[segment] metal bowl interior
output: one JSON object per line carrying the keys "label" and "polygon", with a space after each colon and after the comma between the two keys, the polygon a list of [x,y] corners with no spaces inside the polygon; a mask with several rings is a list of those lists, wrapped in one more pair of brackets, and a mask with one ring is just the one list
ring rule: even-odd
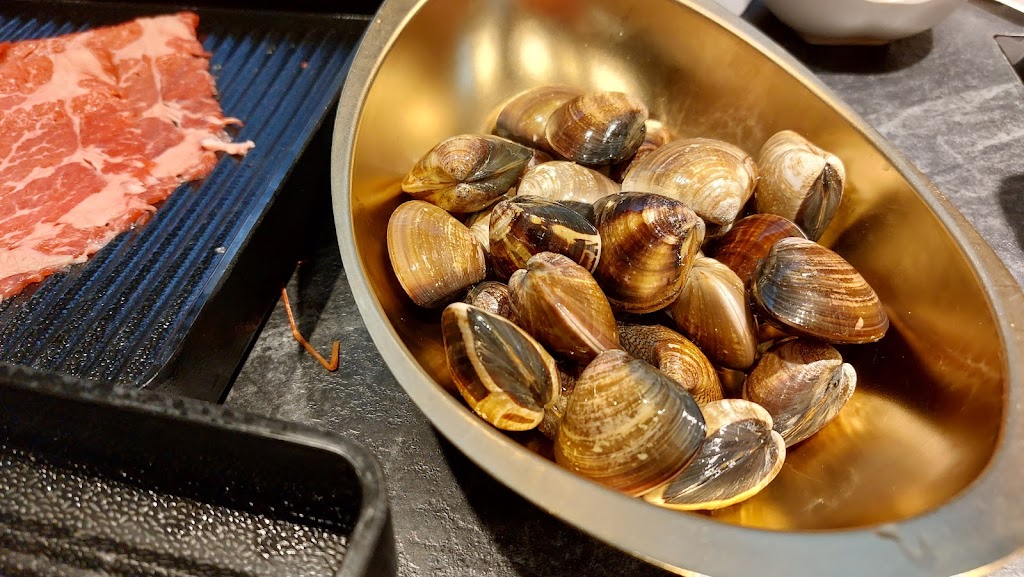
{"label": "metal bowl interior", "polygon": [[[363,318],[392,372],[434,425],[467,455],[502,482],[555,515],[616,546],[661,565],[715,575],[764,574],[795,575],[834,574],[836,567],[873,575],[947,575],[967,571],[1009,555],[1024,542],[1024,515],[1014,493],[1019,472],[1024,471],[1021,383],[1023,309],[1020,289],[981,239],[917,171],[794,60],[760,34],[715,6],[669,0],[512,0],[504,2],[390,0],[369,27],[344,89],[335,131],[333,190],[341,254]],[[711,515],[674,513],[617,494],[570,474],[478,419],[453,395],[439,336],[440,310],[419,310],[405,295],[390,269],[384,237],[389,214],[405,199],[398,186],[407,169],[436,142],[459,133],[488,131],[501,103],[528,87],[553,83],[636,94],[678,134],[718,137],[755,153],[770,135],[783,128],[795,129],[844,159],[850,183],[838,215],[822,240],[853,263],[881,295],[893,324],[883,341],[841,350],[859,373],[858,392],[836,420],[814,438],[791,449],[780,477],[755,498]]]}

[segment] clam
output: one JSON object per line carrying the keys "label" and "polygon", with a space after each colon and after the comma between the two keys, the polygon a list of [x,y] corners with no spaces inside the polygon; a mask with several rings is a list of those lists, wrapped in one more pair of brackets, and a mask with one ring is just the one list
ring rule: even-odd
{"label": "clam", "polygon": [[492,314],[498,315],[508,319],[512,319],[512,312],[509,288],[505,284],[494,281],[484,281],[472,287],[468,292],[463,302],[480,308]]}
{"label": "clam", "polygon": [[546,163],[551,162],[555,160],[549,153],[536,148],[531,148],[531,157],[527,164],[526,170],[528,171],[537,166]]}
{"label": "clam", "polygon": [[565,103],[581,95],[582,91],[576,88],[564,86],[541,86],[524,91],[508,102],[500,112],[496,123],[495,134],[531,147],[551,152],[546,135],[546,128],[550,115]]}
{"label": "clam", "polygon": [[621,193],[598,200],[594,205],[596,226],[602,240],[602,255],[594,274],[614,308],[627,312],[648,313],[666,307],[675,299],[681,290],[691,264],[702,242],[704,230],[703,223],[690,209],[680,202],[660,195],[639,193]]}
{"label": "clam", "polygon": [[556,202],[539,197],[518,195],[499,202],[491,213],[489,229],[489,246],[492,265],[499,278],[506,279],[515,271],[524,267],[530,257],[541,252],[555,252],[567,256],[591,272],[596,267],[601,253],[601,239],[595,227],[580,214]]}
{"label": "clam", "polygon": [[486,272],[486,262],[484,250],[475,239],[469,229],[441,208],[423,201],[409,201],[399,206],[390,217],[387,232],[388,253],[395,273],[403,289],[418,306],[433,307],[453,300],[470,286],[484,279]]}
{"label": "clam", "polygon": [[762,346],[766,343],[774,343],[785,339],[796,338],[789,335],[769,323],[765,322],[758,325],[758,338],[760,345],[758,346]]}
{"label": "clam", "polygon": [[644,124],[648,117],[647,107],[639,100],[621,92],[591,92],[568,101],[551,114],[546,127],[547,141],[554,151],[569,160],[587,165],[608,165],[627,159],[636,152],[643,140],[645,131]]}
{"label": "clam", "polygon": [[738,147],[721,141],[703,138],[672,141],[652,151],[631,167],[623,179],[623,190],[650,192],[675,198],[688,206],[710,225],[724,225],[733,221],[750,197],[757,181],[757,168],[750,156]]}
{"label": "clam", "polygon": [[442,332],[445,352],[449,368],[456,386],[472,410],[485,420],[501,430],[519,431],[535,428],[543,419],[545,407],[558,401],[560,389],[555,361],[536,340],[507,319],[464,303],[452,303],[442,313]]}
{"label": "clam", "polygon": [[810,437],[833,419],[851,397],[856,387],[856,372],[850,364],[844,363],[840,354],[830,345],[817,341],[795,339],[781,344],[765,353],[745,380],[743,397],[761,405],[773,416],[775,430],[781,434],[788,447]]}
{"label": "clam", "polygon": [[560,385],[560,394],[557,401],[545,407],[545,412],[543,420],[538,426],[538,430],[549,438],[554,440],[569,399],[578,381],[579,369],[574,366],[567,366],[561,363],[557,363],[559,381]]}
{"label": "clam", "polygon": [[796,132],[784,130],[771,137],[762,146],[758,161],[761,177],[755,196],[757,212],[776,214],[784,217],[799,225],[811,240],[817,240],[822,234],[834,215],[842,197],[846,176],[842,161],[834,155],[818,147]]}
{"label": "clam", "polygon": [[705,257],[695,259],[679,297],[670,307],[670,313],[677,326],[698,345],[713,363],[732,369],[745,370],[754,363],[758,344],[756,324],[747,301],[745,289],[741,280],[732,270],[712,258]]}
{"label": "clam", "polygon": [[620,341],[624,350],[634,356],[652,364],[684,388],[701,406],[723,398],[723,391],[714,367],[708,359],[698,347],[682,335],[666,327],[659,325],[641,325],[619,322],[618,327]]}
{"label": "clam", "polygon": [[525,269],[516,271],[509,280],[512,307],[518,324],[554,352],[580,364],[586,364],[601,352],[619,347],[618,333],[612,309],[597,283],[587,270],[563,255],[554,253],[540,253],[527,260]]}
{"label": "clam", "polygon": [[526,171],[521,178],[517,190],[517,195],[532,195],[560,202],[571,202],[592,203],[603,197],[620,192],[620,185],[596,171],[576,163],[563,161],[554,161],[538,165]]}
{"label": "clam", "polygon": [[706,223],[706,229],[702,248],[707,247],[712,247],[732,229],[734,222],[723,224]]}
{"label": "clam", "polygon": [[731,228],[718,242],[712,256],[736,272],[745,285],[749,282],[758,261],[766,255],[776,241],[782,238],[793,237],[806,238],[800,228],[786,218],[772,214],[755,214],[736,221]]}
{"label": "clam", "polygon": [[416,198],[430,202],[453,213],[467,213],[481,210],[506,193],[512,188],[523,173],[532,156],[531,150],[519,144],[495,136],[468,134],[450,138],[437,145],[418,161],[402,182],[402,190]]}
{"label": "clam", "polygon": [[687,464],[703,443],[705,435],[704,419],[694,399],[662,372],[620,350],[609,350],[596,357],[584,371],[569,399],[555,439],[555,460],[563,467],[609,487],[634,495],[640,495],[668,480]]}
{"label": "clam", "polygon": [[665,144],[672,140],[672,136],[671,132],[663,122],[655,119],[648,119],[645,123],[645,137],[640,147],[648,147],[652,150]]}
{"label": "clam", "polygon": [[673,139],[668,128],[660,121],[653,119],[648,119],[645,123],[645,132],[644,139],[634,155],[630,158],[622,162],[612,166],[610,172],[610,177],[617,181],[621,182],[622,178],[628,171],[631,166],[655,149],[667,143]]}
{"label": "clam", "polygon": [[485,252],[489,252],[489,230],[490,218],[493,206],[471,214],[465,218],[463,222],[470,230],[473,235]]}
{"label": "clam", "polygon": [[783,238],[775,243],[767,255],[758,263],[751,281],[751,292],[759,312],[786,333],[813,338],[833,343],[853,344],[877,341],[883,337],[890,323],[877,295],[867,282],[849,263],[836,253],[810,240],[799,238]]}
{"label": "clam", "polygon": [[746,377],[746,372],[720,367],[716,367],[716,373],[722,388],[722,393],[725,398],[741,398],[743,387]]}
{"label": "clam", "polygon": [[754,403],[740,399],[727,399],[714,402],[702,407],[707,429],[707,436],[697,455],[683,470],[670,480],[644,495],[644,499],[656,505],[677,510],[713,510],[736,504],[755,495],[771,482],[781,470],[786,455],[786,446],[780,434],[774,430],[772,417],[765,409]]}

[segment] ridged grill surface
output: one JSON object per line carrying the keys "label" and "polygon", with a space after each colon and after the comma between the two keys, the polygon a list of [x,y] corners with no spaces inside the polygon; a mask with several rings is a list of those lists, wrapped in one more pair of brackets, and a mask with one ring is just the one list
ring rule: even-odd
{"label": "ridged grill surface", "polygon": [[[257,146],[242,160],[225,156],[203,182],[181,185],[146,225],[119,236],[87,262],[55,275],[0,304],[0,360],[90,379],[136,385],[145,384],[167,363],[281,188],[295,162],[337,98],[352,51],[368,20],[363,16],[300,15],[200,10],[199,34],[205,48],[212,53],[211,66],[225,116],[239,117],[246,123],[234,140],[254,140]],[[77,3],[0,2],[0,42],[59,35],[158,12],[174,12],[174,7]]]}

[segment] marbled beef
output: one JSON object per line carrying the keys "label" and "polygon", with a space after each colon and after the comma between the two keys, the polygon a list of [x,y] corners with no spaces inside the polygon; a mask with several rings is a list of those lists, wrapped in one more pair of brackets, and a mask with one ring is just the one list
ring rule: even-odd
{"label": "marbled beef", "polygon": [[0,44],[0,300],[68,265],[83,261],[121,232],[145,221],[180,183],[205,177],[217,163],[216,150],[243,155],[253,143],[231,143],[223,127],[239,121],[223,116],[209,69],[209,57],[196,37],[198,15],[181,12],[49,39]]}

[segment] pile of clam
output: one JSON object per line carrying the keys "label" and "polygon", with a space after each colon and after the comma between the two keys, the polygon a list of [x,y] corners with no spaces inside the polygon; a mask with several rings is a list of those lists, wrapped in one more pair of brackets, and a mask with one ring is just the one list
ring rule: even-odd
{"label": "pile of clam", "polygon": [[440,142],[414,165],[401,186],[413,199],[400,205],[389,220],[387,243],[395,274],[410,298],[421,307],[444,307],[441,319],[444,346],[453,381],[472,411],[495,427],[511,431],[537,429],[552,439],[556,463],[595,481],[662,506],[681,510],[721,508],[755,495],[780,472],[787,448],[810,437],[832,420],[855,391],[856,372],[832,345],[872,342],[884,336],[889,322],[876,294],[860,274],[839,255],[816,243],[839,205],[846,175],[841,161],[795,132],[781,131],[764,143],[756,162],[738,146],[708,138],[675,139],[638,99],[616,92],[586,92],[564,87],[537,87],[516,97],[501,110],[493,135],[466,134]]}

